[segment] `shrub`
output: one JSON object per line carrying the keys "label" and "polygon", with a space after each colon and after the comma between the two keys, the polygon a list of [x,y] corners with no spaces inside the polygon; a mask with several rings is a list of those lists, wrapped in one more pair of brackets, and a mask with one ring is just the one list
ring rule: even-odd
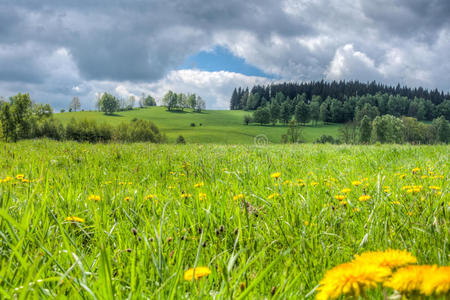
{"label": "shrub", "polygon": [[191,123],[190,125],[191,127],[195,127],[197,125],[195,123]]}
{"label": "shrub", "polygon": [[176,144],[186,144],[185,138],[181,135],[179,135],[176,140]]}

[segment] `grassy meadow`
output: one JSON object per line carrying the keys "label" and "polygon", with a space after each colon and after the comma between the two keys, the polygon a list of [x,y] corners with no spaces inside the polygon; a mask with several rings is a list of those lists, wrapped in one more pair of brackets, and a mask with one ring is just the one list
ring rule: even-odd
{"label": "grassy meadow", "polygon": [[[298,145],[272,145],[261,147],[250,145],[219,145],[85,144],[39,140],[0,145],[0,299],[60,298],[77,299],[178,299],[182,298],[225,299],[314,299],[319,282],[327,270],[368,250],[405,249],[415,256],[420,264],[448,265],[450,258],[449,228],[450,200],[448,195],[449,147],[396,145],[366,146]],[[170,129],[192,141],[226,142],[228,138],[247,144],[246,135],[233,130],[242,120],[242,112],[206,112],[191,118],[197,123],[204,122],[202,127],[189,128],[190,114],[180,114],[184,120],[163,121],[163,110],[157,109],[151,119],[170,135]],[[134,117],[147,118],[146,109],[121,113],[122,117],[104,117],[97,113],[65,113],[56,115],[61,119],[80,114],[117,121]],[[197,280],[184,280],[184,271],[194,267],[207,267],[212,273]],[[383,289],[379,287],[366,292],[367,299],[383,299]],[[250,143],[260,128],[249,125]],[[265,132],[272,140],[278,134]],[[387,296],[393,295],[392,289],[386,289]],[[224,131],[222,124],[230,124]]]}
{"label": "grassy meadow", "polygon": [[[245,111],[215,110],[207,110],[200,113],[193,112],[189,109],[182,111],[169,111],[164,107],[151,107],[143,109],[136,109],[128,111],[118,112],[112,116],[108,116],[101,112],[92,111],[56,113],[54,117],[66,124],[73,118],[78,119],[93,119],[99,122],[105,122],[116,125],[123,121],[129,121],[135,118],[139,119],[150,120],[156,124],[162,132],[166,133],[168,138],[169,143],[173,143],[180,134],[183,135],[188,143],[244,144],[253,144],[255,136],[262,134],[266,135],[269,141],[276,144],[281,142],[281,136],[287,132],[287,126],[280,124],[275,126],[269,125],[261,126],[258,124],[245,125],[243,122],[244,116],[251,113]],[[312,142],[317,140],[321,135],[326,134],[334,137],[338,137],[338,131],[342,124],[321,125],[313,126],[310,124],[303,127],[303,135],[306,142]],[[196,127],[192,127],[191,123],[195,123]]]}

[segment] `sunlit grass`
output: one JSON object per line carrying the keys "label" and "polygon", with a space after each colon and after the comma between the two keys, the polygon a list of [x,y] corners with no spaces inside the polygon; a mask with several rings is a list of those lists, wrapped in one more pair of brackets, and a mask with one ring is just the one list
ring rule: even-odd
{"label": "sunlit grass", "polygon": [[[199,296],[225,298],[291,298],[316,297],[314,290],[327,270],[353,259],[354,255],[370,250],[407,249],[423,264],[449,265],[449,247],[448,146],[340,146],[318,145],[274,146],[260,147],[250,146],[195,145],[177,146],[143,144],[117,145],[62,143],[47,141],[26,141],[15,144],[0,144],[0,298],[54,297],[111,299],[116,298],[195,298]],[[212,273],[202,270],[202,278],[185,281],[184,272],[195,267],[207,267]],[[382,298],[382,289],[369,292],[372,297]]]}

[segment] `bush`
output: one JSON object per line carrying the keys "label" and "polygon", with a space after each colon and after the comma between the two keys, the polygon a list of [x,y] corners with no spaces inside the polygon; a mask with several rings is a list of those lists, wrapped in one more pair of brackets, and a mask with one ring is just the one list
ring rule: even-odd
{"label": "bush", "polygon": [[191,123],[190,125],[191,127],[195,127],[197,125],[195,123]]}
{"label": "bush", "polygon": [[320,143],[323,144],[327,143],[331,144],[335,144],[339,143],[339,140],[335,139],[332,136],[324,134],[323,135],[319,137],[316,141],[316,143]]}
{"label": "bush", "polygon": [[186,144],[186,142],[183,136],[181,135],[179,135],[176,140],[176,144]]}

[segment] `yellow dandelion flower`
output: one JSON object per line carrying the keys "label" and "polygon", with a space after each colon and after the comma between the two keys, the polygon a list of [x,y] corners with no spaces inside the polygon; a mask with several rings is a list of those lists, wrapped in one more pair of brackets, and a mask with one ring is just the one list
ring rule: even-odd
{"label": "yellow dandelion flower", "polygon": [[199,188],[204,186],[204,182],[201,182],[194,184],[194,188]]}
{"label": "yellow dandelion flower", "polygon": [[341,190],[342,195],[343,194],[346,194],[352,191],[351,190],[350,188],[345,188]]}
{"label": "yellow dandelion flower", "polygon": [[375,265],[369,265],[353,263],[345,263],[347,264],[342,264],[328,271],[320,282],[319,291],[315,299],[321,300],[336,299],[342,295],[359,297],[366,289],[376,287],[378,283],[382,282],[391,274],[391,270],[388,268]]}
{"label": "yellow dandelion flower", "polygon": [[100,201],[101,197],[99,195],[95,195],[91,194],[90,196],[89,194],[88,200],[99,201]]}
{"label": "yellow dandelion flower", "polygon": [[304,225],[307,226],[309,225],[309,221],[304,221]]}
{"label": "yellow dandelion flower", "polygon": [[16,179],[20,180],[24,178],[24,174],[17,174],[16,177]]}
{"label": "yellow dandelion flower", "polygon": [[191,268],[184,272],[184,280],[189,281],[191,281],[193,278],[197,280],[198,279],[209,275],[210,273],[211,275],[211,270],[207,267],[197,267],[194,269],[195,268]]}
{"label": "yellow dandelion flower", "polygon": [[79,217],[73,216],[68,216],[70,217],[66,217],[65,220],[65,221],[72,222],[84,223],[85,221],[84,219]]}
{"label": "yellow dandelion flower", "polygon": [[391,203],[396,205],[400,205],[400,201],[392,201]]}
{"label": "yellow dandelion flower", "polygon": [[385,251],[371,251],[365,252],[360,255],[355,255],[353,262],[360,264],[373,264],[378,265],[384,267],[392,268],[396,268],[416,263],[417,260],[412,254],[405,250],[389,249]]}
{"label": "yellow dandelion flower", "polygon": [[148,200],[153,199],[157,196],[153,194],[149,194],[145,196],[145,200]]}
{"label": "yellow dandelion flower", "polygon": [[428,266],[409,266],[402,268],[398,269],[392,276],[392,277],[385,282],[384,286],[391,288],[403,294],[408,293],[419,292],[421,289],[423,283],[424,277],[430,273],[436,267]]}
{"label": "yellow dandelion flower", "polygon": [[206,200],[207,198],[207,194],[205,193],[199,193],[199,200]]}
{"label": "yellow dandelion flower", "polygon": [[430,189],[435,191],[439,191],[442,189],[438,186],[429,186]]}
{"label": "yellow dandelion flower", "polygon": [[276,197],[281,196],[277,193],[274,193],[270,195],[269,194],[268,199],[272,199]]}
{"label": "yellow dandelion flower", "polygon": [[244,194],[239,194],[234,196],[233,195],[233,200],[236,201],[237,200],[244,199],[245,195],[244,197]]}
{"label": "yellow dandelion flower", "polygon": [[384,186],[383,189],[384,192],[389,193],[391,191],[389,186]]}
{"label": "yellow dandelion flower", "polygon": [[412,173],[416,173],[420,171],[421,169],[417,167],[412,169]]}
{"label": "yellow dandelion flower", "polygon": [[283,183],[283,185],[288,185],[292,183],[290,180],[285,180]]}
{"label": "yellow dandelion flower", "polygon": [[346,197],[346,195],[336,195],[333,197],[337,200],[341,201],[345,199]]}
{"label": "yellow dandelion flower", "polygon": [[186,198],[190,198],[192,195],[189,193],[182,193],[180,197],[186,199]]}
{"label": "yellow dandelion flower", "polygon": [[270,176],[271,178],[275,178],[276,179],[280,177],[281,175],[281,173],[279,172],[274,172],[276,173],[272,173]]}
{"label": "yellow dandelion flower", "polygon": [[129,201],[132,199],[128,196],[127,195],[124,199],[124,201]]}
{"label": "yellow dandelion flower", "polygon": [[297,179],[298,184],[299,183],[301,183],[305,180],[301,179]]}
{"label": "yellow dandelion flower", "polygon": [[426,295],[429,296],[433,294],[438,295],[444,295],[450,293],[450,266],[445,266],[443,267],[434,268],[424,272],[428,276],[424,276],[424,279],[421,288],[421,292]]}
{"label": "yellow dandelion flower", "polygon": [[347,201],[340,201],[340,205],[344,206],[347,205]]}
{"label": "yellow dandelion flower", "polygon": [[313,181],[309,184],[314,187],[318,185],[320,183]]}
{"label": "yellow dandelion flower", "polygon": [[362,184],[362,182],[358,180],[354,180],[356,181],[352,181],[352,185],[354,186],[358,186]]}
{"label": "yellow dandelion flower", "polygon": [[354,209],[353,207],[352,212],[358,212],[361,210],[357,207],[355,208]]}
{"label": "yellow dandelion flower", "polygon": [[371,196],[369,195],[361,195],[358,199],[363,202],[371,199]]}
{"label": "yellow dandelion flower", "polygon": [[425,179],[429,177],[427,175],[423,175],[422,174],[421,179]]}

